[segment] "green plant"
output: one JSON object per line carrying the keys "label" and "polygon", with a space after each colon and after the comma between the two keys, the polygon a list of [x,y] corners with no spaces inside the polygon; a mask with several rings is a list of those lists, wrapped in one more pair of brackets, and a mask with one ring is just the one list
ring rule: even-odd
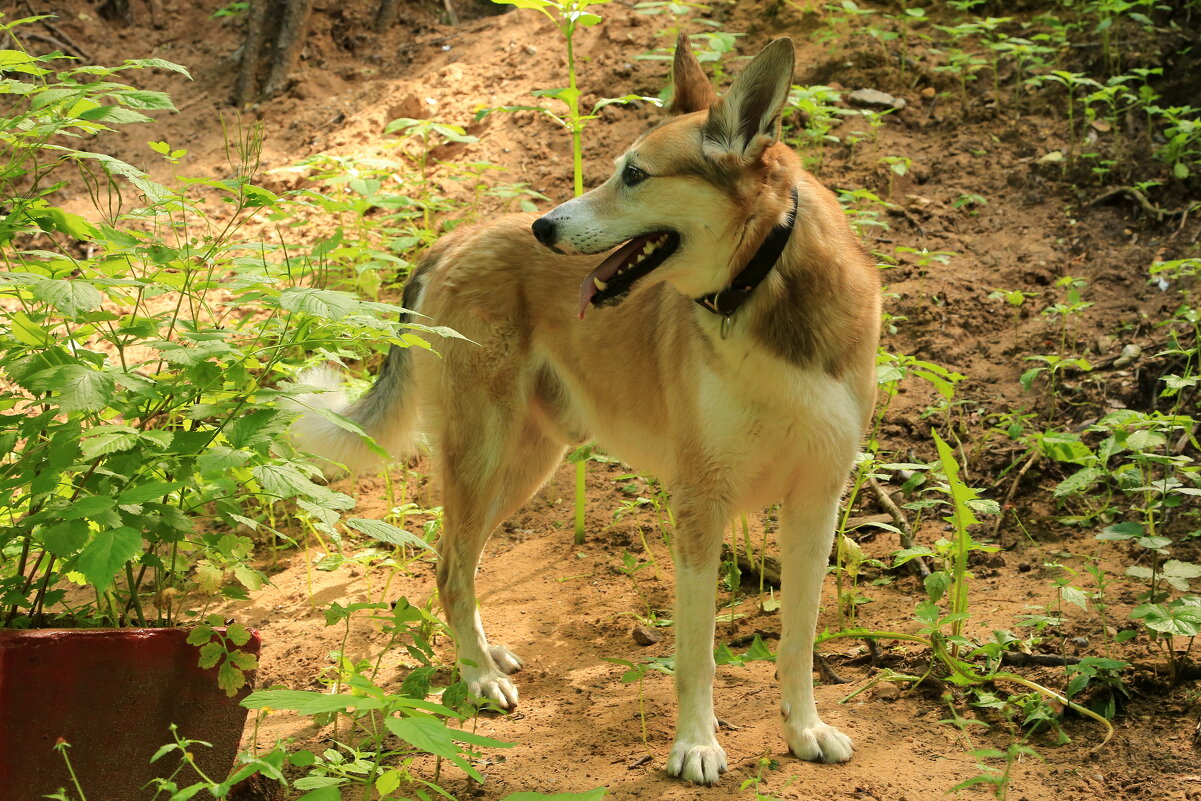
{"label": "green plant", "polygon": [[[10,157],[0,168],[0,189],[8,208],[0,223],[0,368],[3,372],[0,478],[6,527],[0,534],[0,626],[174,624],[204,619],[215,598],[243,598],[265,580],[250,561],[255,543],[245,532],[275,532],[264,520],[280,499],[311,503],[336,522],[352,499],[311,482],[316,468],[279,448],[280,436],[294,415],[277,401],[300,391],[277,385],[299,366],[306,349],[337,358],[355,338],[385,339],[403,347],[425,341],[380,318],[399,309],[311,285],[314,256],[294,255],[286,245],[243,241],[239,235],[254,217],[293,209],[291,202],[254,184],[262,141],[258,128],[228,131],[229,173],[223,179],[185,179],[182,191],[164,187],[127,163],[76,145],[120,125],[148,120],[142,110],[173,109],[168,96],[115,81],[124,72],[148,68],[187,71],[160,59],[129,60],[122,67],[59,67],[56,55],[36,57],[9,49],[0,70],[27,78],[0,83],[13,102],[0,123]],[[56,206],[58,192],[81,184],[93,198],[95,217],[89,220]],[[221,219],[207,217],[198,198],[208,195],[224,201]],[[155,142],[151,148],[173,161],[184,152]]]}
{"label": "green plant", "polygon": [[894,176],[905,176],[908,172],[911,165],[911,161],[908,157],[900,156],[885,156],[880,159],[880,163],[888,166],[888,175],[887,196],[891,198],[894,193]]}
{"label": "green plant", "polygon": [[1035,77],[1031,80],[1037,84],[1048,82],[1058,83],[1066,89],[1068,94],[1065,110],[1068,122],[1068,164],[1073,163],[1075,158],[1077,138],[1075,119],[1075,108],[1079,90],[1084,89],[1100,89],[1099,83],[1083,74],[1061,70],[1053,70],[1048,73]]}
{"label": "green plant", "polygon": [[842,95],[837,91],[824,85],[802,86],[792,86],[785,106],[784,119],[797,115],[804,121],[803,125],[790,124],[784,134],[786,142],[802,151],[806,168],[816,173],[820,173],[824,157],[825,145],[838,142],[839,138],[831,133],[849,112],[838,105]]}
{"label": "green plant", "polygon": [[249,4],[248,0],[235,0],[219,8],[212,12],[210,19],[218,19],[235,17],[244,13],[249,9]]}
{"label": "green plant", "polygon": [[[918,556],[933,559],[938,566],[923,581],[928,598],[916,605],[915,616],[922,626],[917,634],[877,631],[855,628],[819,633],[817,643],[839,638],[890,639],[918,643],[930,650],[932,659],[926,674],[912,677],[892,673],[879,679],[923,682],[938,663],[946,673],[946,679],[954,684],[977,692],[990,685],[1005,683],[1016,684],[1034,693],[1037,715],[1026,720],[1053,720],[1046,701],[1062,704],[1105,725],[1107,742],[1114,730],[1106,718],[1044,686],[1013,673],[1000,670],[1000,653],[1008,644],[1002,640],[979,646],[967,636],[963,628],[970,618],[968,555],[976,551],[996,551],[996,547],[977,543],[968,529],[978,522],[976,512],[997,513],[997,503],[982,498],[964,482],[952,449],[938,434],[933,433],[943,480],[931,484],[927,492],[941,497],[932,502],[951,511],[944,519],[950,524],[955,539],[938,541],[932,547],[921,545],[903,549],[895,555],[894,568]],[[970,661],[974,657],[984,657],[985,665],[981,669]]]}
{"label": "green plant", "polygon": [[622,683],[638,683],[639,714],[641,725],[641,736],[643,745],[649,750],[649,745],[645,709],[644,681],[648,672],[655,671],[672,677],[675,672],[674,657],[651,657],[636,663],[631,661],[613,657],[602,657],[605,661],[628,668],[621,676]]}
{"label": "green plant", "polygon": [[[484,779],[470,761],[475,754],[473,747],[506,748],[513,745],[446,725],[467,719],[454,708],[466,700],[466,687],[459,682],[443,691],[441,704],[424,700],[429,691],[429,674],[420,668],[417,681],[407,682],[400,693],[387,693],[362,676],[352,676],[347,685],[349,692],[333,694],[283,689],[256,690],[241,703],[249,709],[287,710],[306,716],[342,716],[349,719],[354,736],[363,738],[359,747],[343,745],[319,755],[303,752],[291,756],[292,765],[309,769],[309,776],[293,782],[298,789],[311,789],[359,784],[365,787],[375,787],[382,782],[395,790],[402,783],[410,783],[442,793],[434,782],[421,778],[410,769],[418,755],[429,754],[446,759],[478,782]],[[399,739],[399,745],[390,745],[387,741],[389,734]]]}
{"label": "green plant", "polygon": [[1164,144],[1156,148],[1155,157],[1170,164],[1174,177],[1182,181],[1188,179],[1201,162],[1201,109],[1189,106],[1161,107],[1148,105],[1145,112],[1150,115],[1161,117],[1164,123]]}
{"label": "green plant", "polygon": [[582,158],[582,134],[587,121],[593,118],[602,104],[597,105],[589,115],[582,114],[579,104],[581,93],[577,86],[576,61],[574,51],[574,37],[579,28],[592,26],[601,22],[601,17],[587,8],[609,2],[609,0],[491,0],[495,3],[536,10],[548,18],[558,29],[564,40],[566,48],[568,87],[534,91],[535,96],[558,99],[568,107],[566,117],[560,117],[541,107],[511,107],[504,110],[536,110],[546,114],[566,128],[571,136],[573,168],[574,195],[583,194]]}
{"label": "green plant", "polygon": [[418,169],[418,183],[419,191],[417,202],[421,208],[423,217],[423,228],[427,231],[431,229],[431,211],[434,206],[429,174],[430,161],[432,148],[437,144],[445,142],[464,144],[470,144],[479,141],[476,137],[467,134],[465,130],[459,126],[426,119],[398,118],[385,125],[385,134],[402,133],[417,146],[406,148],[406,153]]}

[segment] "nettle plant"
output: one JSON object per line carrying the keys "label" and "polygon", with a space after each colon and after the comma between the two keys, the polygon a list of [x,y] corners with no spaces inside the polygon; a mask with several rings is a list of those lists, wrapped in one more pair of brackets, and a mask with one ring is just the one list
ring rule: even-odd
{"label": "nettle plant", "polygon": [[[123,161],[81,146],[117,125],[149,121],[143,110],[173,110],[169,96],[119,83],[122,72],[151,68],[186,73],[185,68],[157,59],[131,60],[117,68],[63,66],[64,56],[0,50],[0,92],[9,96],[8,111],[0,120],[8,157],[0,167],[4,214],[0,221],[0,365],[1,444],[0,625],[14,627],[54,625],[169,625],[204,620],[212,600],[243,597],[265,580],[249,561],[267,509],[277,501],[299,499],[339,517],[354,501],[310,481],[316,470],[279,443],[293,415],[277,402],[302,390],[283,383],[308,351],[329,359],[349,356],[360,340],[414,345],[416,335],[380,318],[399,309],[312,286],[312,254],[243,237],[253,219],[290,203],[253,183],[262,141],[255,129],[229,133],[230,178],[184,180],[184,190],[169,189]],[[92,220],[56,205],[63,190],[81,186],[93,200]],[[174,163],[187,155],[161,142],[151,148]],[[198,198],[216,195],[225,208],[209,217]]]}

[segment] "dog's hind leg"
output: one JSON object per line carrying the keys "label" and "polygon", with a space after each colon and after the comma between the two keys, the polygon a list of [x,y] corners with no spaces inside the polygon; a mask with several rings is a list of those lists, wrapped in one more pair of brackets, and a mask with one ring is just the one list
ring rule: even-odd
{"label": "dog's hind leg", "polygon": [[813,690],[813,643],[823,580],[826,575],[844,473],[829,478],[822,486],[810,486],[787,499],[781,511],[780,541],[782,564],[782,634],[777,664],[782,693],[781,708],[785,738],[792,753],[804,760],[835,763],[848,761],[854,752],[851,740],[839,730],[822,722],[817,712]]}
{"label": "dog's hind leg", "polygon": [[443,437],[441,468],[444,497],[444,528],[439,546],[438,587],[447,622],[455,635],[461,674],[473,694],[489,699],[504,709],[513,709],[519,700],[516,686],[508,676],[521,668],[521,661],[505,647],[488,643],[477,607],[475,575],[481,552],[493,530],[542,485],[561,458],[565,446],[550,439],[531,416],[509,427],[497,418],[504,407],[494,407],[479,415],[471,415],[478,426],[469,431],[462,429]]}
{"label": "dog's hind leg", "polygon": [[675,544],[676,584],[676,607],[675,616],[676,654],[675,677],[679,714],[676,737],[669,755],[667,769],[670,774],[698,784],[713,785],[727,768],[727,757],[715,736],[717,721],[713,707],[713,683],[715,672],[713,653],[717,575],[725,514],[724,505],[705,501],[692,502],[684,491],[675,494],[676,523]]}

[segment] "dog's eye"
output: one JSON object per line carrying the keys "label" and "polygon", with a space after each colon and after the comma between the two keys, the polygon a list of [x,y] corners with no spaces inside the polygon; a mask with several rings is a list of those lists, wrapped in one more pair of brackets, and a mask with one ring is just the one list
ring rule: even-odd
{"label": "dog's eye", "polygon": [[631,164],[627,164],[624,168],[622,174],[623,183],[628,186],[633,186],[645,180],[648,176],[643,170]]}

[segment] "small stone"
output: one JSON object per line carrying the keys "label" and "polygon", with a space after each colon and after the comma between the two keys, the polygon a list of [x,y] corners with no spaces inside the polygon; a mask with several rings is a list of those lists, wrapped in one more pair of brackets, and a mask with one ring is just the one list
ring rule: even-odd
{"label": "small stone", "polygon": [[1030,572],[1034,567],[1029,563],[1023,562],[1018,564],[1018,570],[1023,573]]}
{"label": "small stone", "polygon": [[928,99],[934,98],[936,95],[936,90],[932,87],[929,86],[922,89],[920,94],[923,98]]}
{"label": "small stone", "polygon": [[523,49],[526,54],[532,56],[537,54],[537,48],[533,45],[527,44]]}
{"label": "small stone", "polygon": [[896,685],[890,682],[881,682],[872,690],[872,697],[879,700],[887,702],[895,701],[900,695],[900,690]]}
{"label": "small stone", "polygon": [[1142,354],[1142,350],[1139,345],[1132,343],[1124,346],[1118,358],[1114,361],[1113,366],[1116,369],[1121,369],[1127,367],[1139,358]]}
{"label": "small stone", "polygon": [[642,646],[647,646],[652,645],[660,641],[661,635],[653,628],[646,626],[636,626],[632,632],[632,636],[635,642]]}
{"label": "small stone", "polygon": [[901,110],[907,105],[905,100],[875,89],[860,89],[851,93],[848,97],[849,102],[860,107],[892,109]]}

